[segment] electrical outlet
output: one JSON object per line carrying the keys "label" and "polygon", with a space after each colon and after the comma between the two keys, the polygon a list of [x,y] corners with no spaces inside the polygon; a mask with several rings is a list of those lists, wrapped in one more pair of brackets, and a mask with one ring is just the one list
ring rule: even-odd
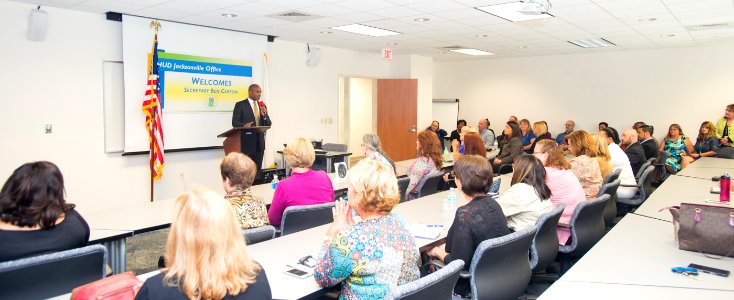
{"label": "electrical outlet", "polygon": [[52,128],[52,124],[46,124],[45,127],[45,133],[47,134],[51,134],[53,129]]}

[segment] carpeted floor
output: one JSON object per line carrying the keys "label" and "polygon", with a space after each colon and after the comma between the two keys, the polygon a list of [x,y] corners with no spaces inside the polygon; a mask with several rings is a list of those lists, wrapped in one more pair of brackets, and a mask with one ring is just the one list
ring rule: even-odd
{"label": "carpeted floor", "polygon": [[126,248],[127,271],[130,271],[137,275],[153,271],[158,269],[158,263],[159,257],[165,253],[165,246],[169,231],[169,228],[136,235],[127,239]]}

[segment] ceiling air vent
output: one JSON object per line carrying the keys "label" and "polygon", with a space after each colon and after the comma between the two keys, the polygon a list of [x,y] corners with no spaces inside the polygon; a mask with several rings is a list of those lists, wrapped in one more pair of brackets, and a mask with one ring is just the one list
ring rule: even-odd
{"label": "ceiling air vent", "polygon": [[689,25],[685,26],[686,30],[691,31],[696,31],[711,30],[715,29],[732,28],[732,24],[726,23],[711,23],[709,24]]}
{"label": "ceiling air vent", "polygon": [[298,11],[289,11],[285,12],[268,15],[269,17],[278,19],[293,22],[300,22],[322,18],[322,16],[320,16]]}

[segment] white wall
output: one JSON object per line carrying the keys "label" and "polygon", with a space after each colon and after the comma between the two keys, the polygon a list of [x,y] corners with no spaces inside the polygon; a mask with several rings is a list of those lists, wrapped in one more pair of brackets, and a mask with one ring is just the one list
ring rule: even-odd
{"label": "white wall", "polygon": [[[27,17],[34,5],[0,0],[0,32],[2,67],[0,71],[0,121],[3,142],[0,152],[0,177],[7,178],[15,168],[28,161],[49,160],[59,165],[65,177],[68,200],[85,212],[149,201],[147,156],[124,156],[104,153],[102,69],[103,60],[121,61],[121,23],[106,20],[104,15],[44,7],[49,14],[49,29],[45,42],[30,42],[25,37]],[[337,141],[339,75],[389,79],[393,70],[389,61],[380,60],[379,55],[324,47],[321,63],[318,67],[306,67],[305,44],[277,40],[269,44],[270,72],[268,103],[274,124],[267,137],[266,162],[272,162],[273,153],[291,139],[298,136],[322,138],[326,141]],[[223,154],[221,150],[167,153],[163,179],[156,182],[155,199],[173,198],[186,188],[201,184],[222,193],[218,167]],[[46,123],[53,123],[53,134],[44,134],[43,130]],[[331,117],[335,122],[321,125],[320,118]],[[182,172],[185,180],[178,179]]]}
{"label": "white wall", "polygon": [[365,134],[374,132],[373,127],[373,94],[374,80],[365,78],[349,78],[349,149],[353,152],[355,156],[361,156],[365,154],[361,151],[362,138]]}
{"label": "white wall", "polygon": [[461,99],[460,118],[466,118],[473,127],[480,117],[488,116],[495,131],[500,130],[510,114],[533,121],[546,120],[553,135],[563,131],[565,119],[576,120],[578,129],[596,132],[598,122],[605,121],[618,130],[630,127],[636,120],[655,125],[655,136],[662,137],[671,123],[679,123],[686,134],[695,138],[700,123],[705,120],[714,121],[722,115],[726,105],[734,102],[731,89],[734,76],[734,61],[730,58],[734,50],[734,42],[696,47],[651,50],[501,59],[497,58],[456,62],[435,62],[433,98],[457,98]]}

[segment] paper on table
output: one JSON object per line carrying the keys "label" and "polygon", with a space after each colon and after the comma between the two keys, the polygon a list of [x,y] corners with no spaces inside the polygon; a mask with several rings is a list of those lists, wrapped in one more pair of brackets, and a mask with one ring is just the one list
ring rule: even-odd
{"label": "paper on table", "polygon": [[415,238],[430,239],[437,239],[444,230],[444,225],[438,224],[426,224],[416,223],[410,225],[408,229]]}

